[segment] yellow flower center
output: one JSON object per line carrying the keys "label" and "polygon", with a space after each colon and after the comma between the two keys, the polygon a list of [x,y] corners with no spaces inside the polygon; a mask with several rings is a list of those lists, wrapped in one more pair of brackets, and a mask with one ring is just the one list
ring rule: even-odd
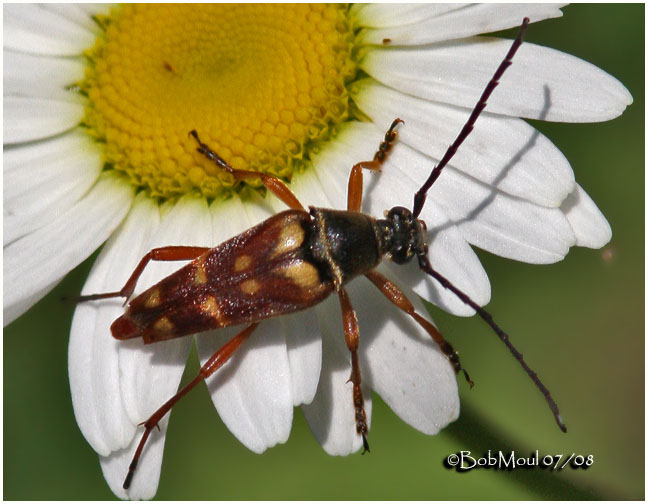
{"label": "yellow flower center", "polygon": [[232,189],[234,179],[196,151],[196,141],[187,134],[195,129],[203,141],[235,168],[271,173],[286,179],[307,161],[309,150],[330,136],[335,125],[349,118],[349,99],[346,86],[356,75],[356,64],[352,58],[353,32],[345,6],[316,4],[282,5],[172,5],[129,5],[114,8],[109,17],[101,20],[106,30],[87,54],[90,61],[81,89],[89,98],[84,121],[89,133],[103,144],[106,167],[126,173],[134,185],[148,190],[152,197],[174,198],[189,191],[198,191],[206,197],[214,197]]}

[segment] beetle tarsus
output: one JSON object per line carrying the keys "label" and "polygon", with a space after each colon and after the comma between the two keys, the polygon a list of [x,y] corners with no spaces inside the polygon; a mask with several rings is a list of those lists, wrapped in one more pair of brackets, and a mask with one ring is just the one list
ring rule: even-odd
{"label": "beetle tarsus", "polygon": [[366,453],[370,453],[369,443],[368,442],[366,434],[363,432],[361,436],[362,436],[363,449],[362,454],[363,455]]}

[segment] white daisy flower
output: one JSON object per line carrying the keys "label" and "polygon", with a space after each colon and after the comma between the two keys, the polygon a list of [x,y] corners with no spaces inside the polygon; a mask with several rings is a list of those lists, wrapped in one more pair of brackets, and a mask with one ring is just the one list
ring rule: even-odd
{"label": "white daisy flower", "polygon": [[[164,245],[214,246],[285,208],[272,196],[263,198],[252,188],[233,187],[231,179],[198,153],[188,132],[196,128],[205,142],[236,168],[260,170],[293,180],[289,187],[304,205],[345,209],[348,173],[354,163],[371,158],[392,120],[403,118],[399,140],[379,175],[366,175],[363,211],[375,216],[396,205],[411,206],[412,196],[456,136],[511,41],[477,35],[518,26],[525,15],[533,22],[562,15],[552,5],[382,5],[215,6],[129,5],[111,9],[90,5],[6,5],[4,11],[4,324],[23,314],[71,270],[105,242],[82,293],[118,290],[147,250]],[[558,51],[524,43],[471,134],[430,191],[422,216],[429,230],[429,258],[434,267],[481,306],[490,301],[489,280],[471,246],[519,261],[544,264],[562,260],[572,245],[601,248],[612,236],[608,222],[575,179],[568,161],[552,143],[520,118],[570,122],[606,121],[620,115],[633,99],[621,83],[596,67]],[[294,407],[300,405],[315,436],[328,453],[344,455],[358,451],[363,442],[356,433],[349,375],[351,369],[337,300],[331,298],[314,309],[265,321],[227,365],[207,381],[209,392],[221,418],[242,444],[259,453],[289,438]],[[79,305],[73,321],[69,351],[69,369],[75,415],[85,437],[99,455],[104,475],[114,493],[121,498],[152,498],[157,490],[168,414],[149,440],[128,492],[121,486],[141,433],[137,426],[176,392],[193,338],[178,338],[146,347],[139,341],[119,342],[110,336],[109,325],[123,312],[120,299]],[[371,391],[377,392],[399,417],[423,433],[434,434],[459,416],[459,401],[453,368],[424,331],[396,309],[362,278],[347,286],[362,332],[359,352],[367,417],[371,420]],[[471,315],[473,311],[411,264],[403,268],[384,263],[379,270],[399,283],[421,312],[423,308],[412,291],[455,315]],[[195,340],[202,363],[240,328],[199,335]],[[138,284],[138,292],[177,269],[177,264],[155,263],[146,268]]]}

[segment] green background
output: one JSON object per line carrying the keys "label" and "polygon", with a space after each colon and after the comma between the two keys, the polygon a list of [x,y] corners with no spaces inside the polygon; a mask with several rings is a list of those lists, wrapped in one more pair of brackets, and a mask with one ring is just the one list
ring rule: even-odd
{"label": "green background", "polygon": [[[398,419],[378,398],[374,398],[370,456],[328,457],[312,437],[298,409],[289,441],[258,456],[244,448],[221,423],[202,386],[175,409],[169,430],[157,499],[644,499],[644,5],[576,5],[564,8],[564,18],[531,25],[526,40],[557,48],[588,60],[620,79],[634,96],[634,103],[621,118],[604,124],[538,124],[571,161],[578,180],[597,203],[612,224],[614,239],[604,250],[613,258],[605,261],[601,250],[573,249],[564,262],[548,266],[531,266],[479,253],[492,282],[492,300],[488,307],[545,382],[560,405],[570,433],[560,433],[542,398],[493,333],[479,320],[455,318],[434,309],[434,320],[458,349],[477,386],[471,391],[461,379],[462,414],[459,420],[436,437],[422,435]],[[75,270],[52,293],[4,331],[4,499],[114,499],[102,476],[96,455],[84,439],[74,421],[67,378],[67,342],[73,307],[59,302],[60,295],[78,293],[92,263],[88,261]],[[594,464],[588,469],[495,471],[482,469],[462,474],[447,470],[442,463],[446,455],[466,449],[481,455],[488,449],[528,453],[594,455]],[[197,369],[192,355],[191,376]]]}

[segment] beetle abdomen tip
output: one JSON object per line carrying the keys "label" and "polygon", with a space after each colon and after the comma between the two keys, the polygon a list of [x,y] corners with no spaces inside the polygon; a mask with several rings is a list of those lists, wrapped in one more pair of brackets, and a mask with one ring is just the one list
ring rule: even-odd
{"label": "beetle abdomen tip", "polygon": [[111,326],[111,332],[114,338],[121,340],[129,339],[137,337],[141,335],[141,330],[132,320],[127,314],[121,316],[114,321]]}

